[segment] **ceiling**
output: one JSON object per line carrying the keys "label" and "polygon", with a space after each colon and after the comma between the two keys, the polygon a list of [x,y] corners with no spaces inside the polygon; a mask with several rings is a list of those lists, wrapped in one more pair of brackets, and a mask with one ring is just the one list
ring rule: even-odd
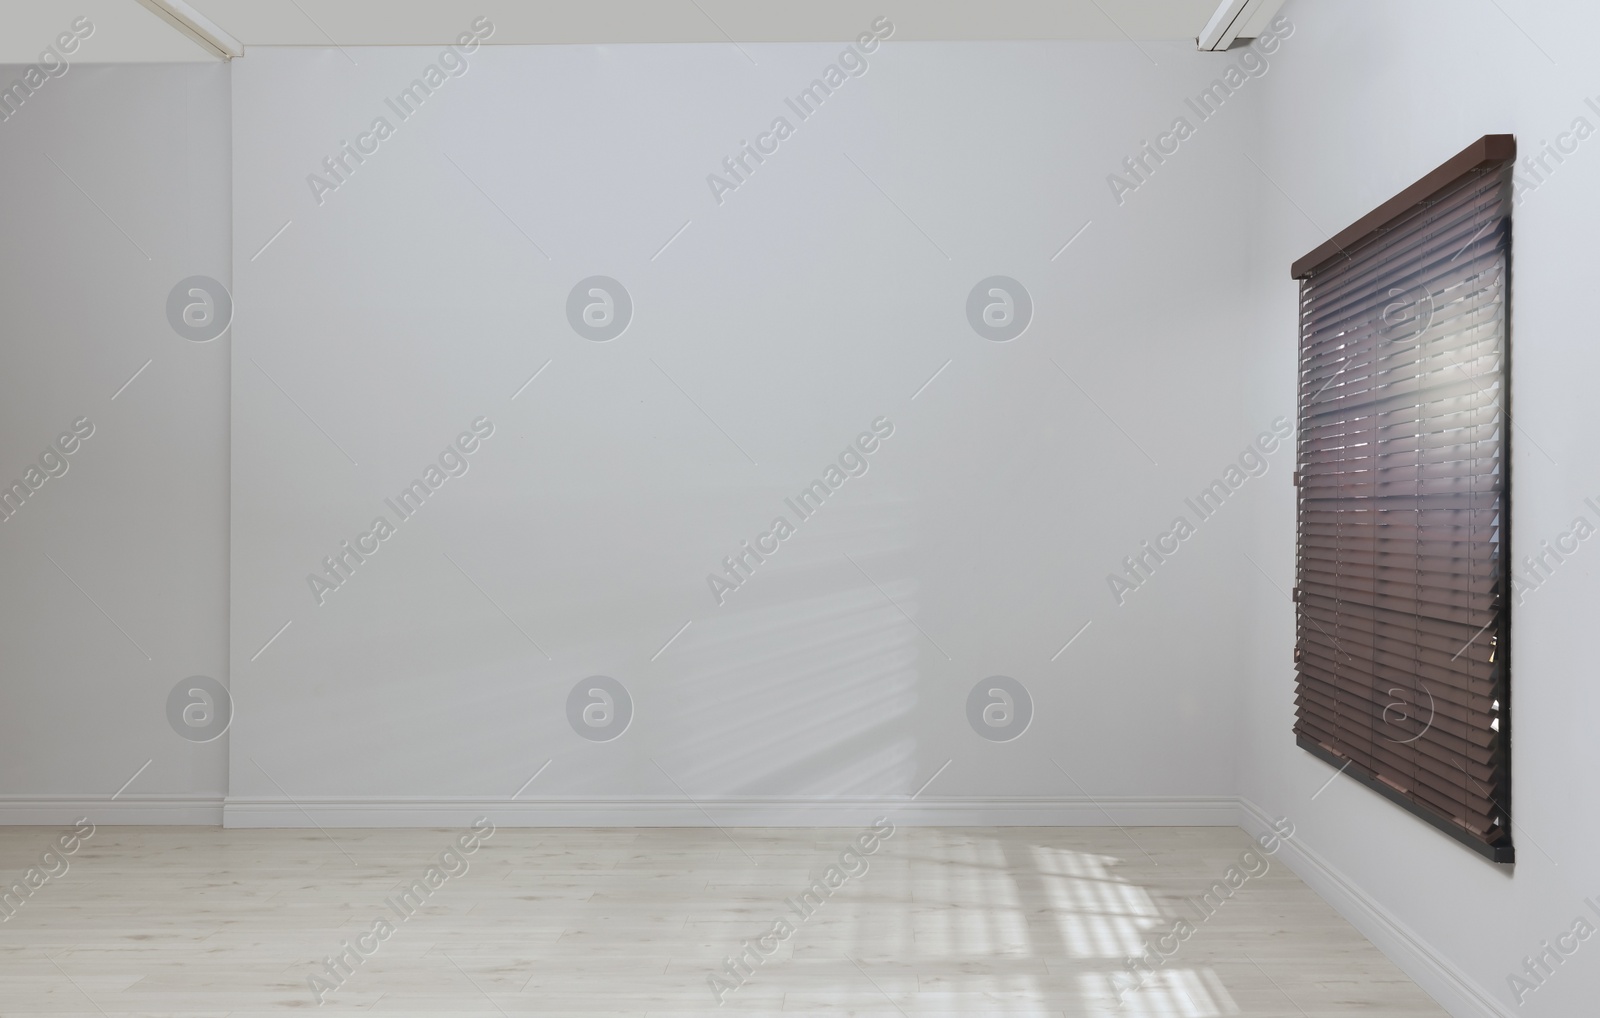
{"label": "ceiling", "polygon": [[[592,44],[596,43],[837,41],[852,38],[881,14],[896,24],[895,40],[1194,40],[1216,8],[1217,0],[873,0],[494,0],[187,0],[188,4],[247,47],[256,46],[436,45],[450,42],[480,15],[495,25],[493,44]],[[136,0],[6,0],[0,7],[0,63],[27,63],[81,14],[96,27],[74,58],[82,63],[210,60],[216,58]]]}

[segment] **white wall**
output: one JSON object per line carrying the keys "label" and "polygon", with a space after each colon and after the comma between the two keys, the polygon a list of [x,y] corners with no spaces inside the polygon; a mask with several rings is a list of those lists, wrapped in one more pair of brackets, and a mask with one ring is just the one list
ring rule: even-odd
{"label": "white wall", "polygon": [[[1457,1015],[1510,1014],[1565,1016],[1591,1012],[1600,984],[1591,942],[1519,1007],[1505,979],[1582,916],[1600,922],[1581,900],[1600,891],[1600,866],[1592,849],[1600,826],[1600,745],[1592,731],[1600,696],[1591,677],[1596,637],[1591,617],[1600,588],[1600,554],[1587,544],[1513,612],[1514,868],[1494,866],[1345,777],[1316,794],[1334,772],[1293,744],[1292,607],[1269,588],[1255,591],[1247,708],[1251,735],[1241,763],[1241,791],[1269,813],[1295,819],[1298,845],[1312,850],[1294,865]],[[1586,73],[1600,16],[1590,4],[1500,4],[1293,1],[1285,11],[1300,27],[1294,56],[1271,81],[1257,156],[1271,179],[1252,206],[1259,229],[1251,264],[1253,303],[1263,310],[1254,334],[1250,404],[1262,415],[1293,404],[1295,290],[1287,264],[1482,134],[1513,132],[1526,155],[1582,117],[1600,128],[1600,116],[1584,103],[1600,86]],[[1521,557],[1583,515],[1598,522],[1583,500],[1600,493],[1600,450],[1593,441],[1593,383],[1600,361],[1592,336],[1592,246],[1600,220],[1600,140],[1587,140],[1515,208],[1512,331],[1513,548]],[[1293,577],[1293,491],[1279,484],[1259,506],[1254,552],[1285,588]]]}
{"label": "white wall", "polygon": [[[951,760],[920,800],[928,817],[1104,823],[1106,802],[1125,820],[1232,822],[1240,591],[1258,581],[1238,553],[1245,514],[1229,506],[1119,608],[1104,577],[1184,511],[1183,499],[1220,474],[1272,418],[1245,412],[1236,320],[1246,233],[1239,151],[1253,96],[1236,97],[1119,207],[1105,176],[1185,111],[1181,102],[1233,58],[1159,45],[1033,44],[890,44],[804,124],[783,105],[836,56],[824,45],[724,46],[511,47],[480,52],[405,123],[384,104],[437,58],[437,49],[361,50],[357,67],[337,51],[260,49],[234,64],[236,356],[233,363],[232,676],[240,711],[231,736],[230,823],[441,821],[483,799],[509,799],[547,759],[551,766],[522,795],[528,820],[705,822],[707,802],[722,822],[825,819],[902,800]],[[879,416],[896,426],[871,463],[719,607],[705,578]],[[496,426],[481,452],[320,606],[306,579],[345,540],[354,540],[455,436],[481,415]],[[984,742],[965,720],[968,690],[994,673],[1016,677],[1032,692],[1037,717],[1018,742]],[[563,705],[576,681],[597,673],[620,679],[637,707],[630,730],[615,742],[587,743],[569,726]],[[1023,280],[1037,307],[1029,331],[1009,344],[979,338],[964,316],[968,290],[995,273]],[[610,343],[580,339],[563,310],[574,283],[596,273],[623,280],[636,306],[631,326]],[[797,131],[719,207],[705,176],[779,114]],[[306,176],[382,114],[397,130],[318,205]]]}
{"label": "white wall", "polygon": [[[182,338],[169,325],[164,306],[175,283],[194,274],[229,280],[229,73],[217,65],[75,66],[48,80],[0,125],[0,239],[0,484],[18,481],[79,418],[93,434],[66,458],[66,473],[45,481],[0,528],[0,696],[0,817],[9,822],[52,822],[82,815],[144,821],[217,822],[227,778],[225,742],[190,743],[167,724],[166,697],[179,680],[199,674],[227,680],[228,337],[201,344]],[[4,66],[0,81],[11,81],[22,69]]]}
{"label": "white wall", "polygon": [[[260,50],[228,67],[72,67],[0,127],[0,157],[22,200],[6,204],[4,446],[18,478],[54,435],[87,414],[97,433],[1,532],[8,703],[0,736],[0,819],[215,822],[228,796],[238,823],[307,823],[306,803],[351,822],[419,822],[475,800],[508,798],[546,760],[528,820],[705,822],[690,796],[728,820],[819,820],[905,797],[947,764],[917,803],[930,818],[1026,822],[1231,822],[1240,511],[1218,516],[1119,609],[1104,577],[1170,522],[1267,422],[1240,412],[1243,379],[1230,323],[1244,251],[1235,153],[1255,98],[1234,100],[1119,207],[1105,176],[1184,111],[1180,101],[1231,59],[1158,44],[890,45],[719,208],[704,178],[835,56],[838,46],[758,46],[759,67],[725,46],[502,49],[447,87],[319,208],[304,178],[435,56],[434,50],[362,51],[359,69],[337,52]],[[312,602],[304,578],[480,414],[498,428],[472,465],[324,606]],[[719,607],[704,579],[880,415],[897,429],[856,478]],[[577,338],[562,308],[574,280],[599,271],[626,279],[639,309],[627,334],[605,345]],[[565,722],[564,700],[576,679],[615,674],[637,700],[635,725],[615,743],[586,743]],[[178,280],[199,273],[231,286],[240,266],[234,330],[204,344],[177,335],[164,306]],[[965,720],[968,690],[990,674],[1013,675],[1031,691],[1037,716],[1018,742],[981,741]],[[993,273],[1021,278],[1037,306],[1029,331],[1009,344],[979,339],[965,319],[967,291]],[[230,734],[196,745],[167,721],[169,693],[193,674],[230,684],[238,711]]]}

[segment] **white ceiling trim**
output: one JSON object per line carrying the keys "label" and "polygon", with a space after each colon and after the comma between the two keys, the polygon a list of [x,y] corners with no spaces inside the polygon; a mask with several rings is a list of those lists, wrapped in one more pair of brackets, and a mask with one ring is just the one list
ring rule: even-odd
{"label": "white ceiling trim", "polygon": [[1284,0],[1222,0],[1196,39],[1198,48],[1204,51],[1219,51],[1228,49],[1238,38],[1255,38],[1281,7]]}
{"label": "white ceiling trim", "polygon": [[184,0],[137,0],[140,4],[155,13],[175,29],[224,60],[244,55],[243,45]]}

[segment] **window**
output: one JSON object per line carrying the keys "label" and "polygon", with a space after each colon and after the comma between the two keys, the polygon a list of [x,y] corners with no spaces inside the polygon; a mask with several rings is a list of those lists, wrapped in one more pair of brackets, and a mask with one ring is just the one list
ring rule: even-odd
{"label": "window", "polygon": [[1408,189],[1292,266],[1301,288],[1297,450],[1296,733],[1297,743],[1495,862],[1511,862],[1509,660],[1509,321],[1513,137],[1495,134],[1480,139]]}

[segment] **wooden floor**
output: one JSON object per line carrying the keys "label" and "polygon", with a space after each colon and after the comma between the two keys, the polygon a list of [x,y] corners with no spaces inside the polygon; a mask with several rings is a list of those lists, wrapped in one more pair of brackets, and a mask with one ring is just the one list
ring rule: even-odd
{"label": "wooden floor", "polygon": [[[458,832],[453,830],[276,831],[103,826],[0,927],[0,1016],[346,1014],[690,1014],[1021,1015],[1212,1016],[1445,1018],[1445,1013],[1276,859],[1203,923],[1189,902],[1226,874],[1252,842],[1236,828],[900,828],[807,920],[786,906],[847,847],[856,829],[499,829],[406,920],[384,904],[401,886],[422,878]],[[1179,916],[1196,924],[1158,973],[1118,1008],[1111,978],[1145,939],[1171,929]],[[706,977],[782,916],[796,927],[719,1006]],[[394,930],[319,1006],[307,979],[387,915]],[[16,881],[63,830],[0,827],[0,878]]]}

